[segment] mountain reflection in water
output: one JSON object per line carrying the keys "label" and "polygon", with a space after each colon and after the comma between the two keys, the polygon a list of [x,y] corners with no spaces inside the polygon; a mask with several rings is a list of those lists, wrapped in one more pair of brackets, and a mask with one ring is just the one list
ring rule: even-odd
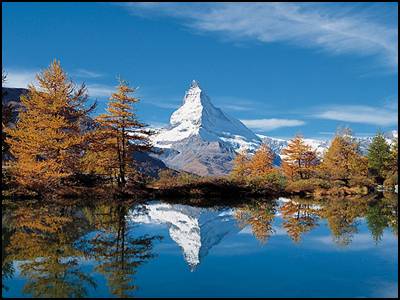
{"label": "mountain reflection in water", "polygon": [[[264,264],[271,264],[271,255],[279,255],[291,261],[302,252],[312,264],[313,259],[336,260],[336,252],[344,253],[343,264],[355,263],[351,252],[359,251],[371,265],[375,262],[381,267],[382,279],[376,273],[365,281],[374,280],[382,283],[377,287],[384,291],[393,290],[388,296],[395,296],[397,289],[397,240],[398,200],[396,194],[385,194],[383,198],[372,196],[361,199],[332,199],[318,200],[297,198],[262,201],[249,200],[243,205],[206,207],[153,201],[131,207],[116,203],[88,206],[45,205],[38,203],[3,205],[2,222],[2,262],[3,296],[48,297],[113,297],[170,295],[181,296],[213,295],[227,296],[237,294],[261,296],[288,295],[289,286],[299,284],[287,277],[286,287],[279,283],[268,287],[259,281],[260,274],[249,274],[249,268],[257,269]],[[314,295],[335,296],[346,295],[351,296],[363,289],[363,296],[377,295],[377,291],[370,291],[362,286],[353,286],[348,280],[335,288],[328,285]],[[215,293],[215,286],[207,286],[207,282],[219,272],[226,272],[224,276],[234,276],[245,272],[251,282],[224,290],[224,282],[218,277],[219,290]],[[204,288],[200,293],[190,281],[178,282],[186,271],[178,263],[172,268],[167,268],[179,252],[197,279]],[[163,282],[162,274],[168,274],[170,285],[176,285],[174,289],[164,289],[158,285],[151,285],[157,281]],[[338,265],[329,270],[320,270],[325,276],[340,277],[336,269],[346,267]],[[233,269],[223,261],[234,255],[236,264]],[[245,264],[248,255],[258,261],[260,266]],[[313,296],[314,294],[298,288],[296,296]],[[313,246],[317,242],[330,251],[325,253]],[[276,257],[275,264],[281,264],[281,268],[292,268]],[[356,273],[362,277],[372,272]],[[297,261],[300,266],[304,262],[300,257]],[[387,264],[386,269],[381,262],[382,258]],[[204,269],[198,267],[204,263]],[[377,256],[382,252],[384,257]]]}

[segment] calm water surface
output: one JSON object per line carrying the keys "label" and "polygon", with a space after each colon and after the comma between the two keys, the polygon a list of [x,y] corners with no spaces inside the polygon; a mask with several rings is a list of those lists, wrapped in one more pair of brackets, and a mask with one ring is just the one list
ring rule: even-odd
{"label": "calm water surface", "polygon": [[208,207],[152,201],[131,207],[113,204],[90,207],[45,206],[33,203],[28,206],[3,206],[2,225],[2,261],[3,297],[199,297],[203,296],[244,297],[395,297],[398,293],[398,237],[397,232],[398,196],[389,194],[380,199],[371,197],[355,200],[315,200],[282,198],[272,201],[254,201],[229,207]]}

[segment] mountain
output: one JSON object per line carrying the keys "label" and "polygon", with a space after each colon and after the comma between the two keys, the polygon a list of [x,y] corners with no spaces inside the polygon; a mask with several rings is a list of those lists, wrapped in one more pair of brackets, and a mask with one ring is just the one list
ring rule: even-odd
{"label": "mountain", "polygon": [[171,204],[156,202],[151,202],[144,205],[144,209],[142,208],[130,211],[128,218],[131,222],[145,224],[162,224],[168,226],[171,239],[177,243],[181,249],[185,260],[192,271],[198,266],[203,258],[206,257],[211,248],[220,243],[225,236],[232,234],[236,234],[241,230],[237,225],[234,216],[234,210],[230,208],[216,210],[211,208],[203,208],[177,204]]}
{"label": "mountain", "polygon": [[244,150],[253,152],[258,148],[262,140],[242,123],[238,120],[224,113],[221,109],[217,108],[212,104],[210,99],[195,80],[193,81],[189,89],[185,94],[182,105],[170,116],[170,123],[168,127],[159,131],[152,139],[155,147],[159,148],[164,152],[158,156],[165,162],[168,167],[194,173],[200,175],[223,175],[230,171],[232,166],[232,162],[238,151]]}

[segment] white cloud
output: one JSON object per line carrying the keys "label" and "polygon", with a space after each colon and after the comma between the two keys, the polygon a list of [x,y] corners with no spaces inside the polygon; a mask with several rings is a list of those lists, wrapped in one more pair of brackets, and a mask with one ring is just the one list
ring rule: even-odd
{"label": "white cloud", "polygon": [[111,94],[115,92],[115,88],[112,86],[101,84],[87,84],[88,93],[90,97],[104,97],[108,98],[112,95]]}
{"label": "white cloud", "polygon": [[202,32],[213,32],[220,33],[224,37],[233,40],[253,39],[265,43],[284,42],[303,47],[309,47],[325,51],[331,54],[350,54],[374,56],[384,65],[397,72],[398,57],[397,4],[376,4],[371,7],[364,5],[350,4],[342,5],[307,3],[234,3],[192,4],[150,3],[134,4],[130,3],[125,5],[132,13],[140,16],[153,15],[165,15],[182,19],[186,25]]}
{"label": "white cloud", "polygon": [[398,122],[397,111],[395,110],[384,108],[367,106],[365,105],[344,105],[340,106],[333,106],[313,116],[317,118],[332,120],[355,123],[369,124],[381,126],[389,126],[396,125]]}
{"label": "white cloud", "polygon": [[[214,103],[218,106],[226,110],[237,111],[251,111],[255,110],[255,106],[256,104],[255,102],[250,100],[238,97],[232,96],[216,96],[212,98],[219,102]],[[261,103],[257,103],[258,107]]]}
{"label": "white cloud", "polygon": [[226,110],[239,111],[250,111],[254,109],[248,106],[232,104],[224,104],[220,106]]}
{"label": "white cloud", "polygon": [[[36,74],[40,72],[39,70],[19,70],[9,69],[11,70],[6,69],[7,76],[6,81],[4,84],[5,87],[22,88],[27,88],[28,84],[34,84],[36,87],[38,84],[35,78]],[[88,90],[89,97],[106,97],[106,98],[110,97],[113,92],[115,92],[115,88],[112,86],[101,84],[92,83],[88,83],[86,86]]]}
{"label": "white cloud", "polygon": [[301,126],[305,124],[305,122],[301,120],[291,119],[278,119],[273,118],[269,119],[260,119],[244,120],[240,120],[248,127],[254,129],[262,130],[267,131],[271,131],[279,128],[286,127],[292,127]]}
{"label": "white cloud", "polygon": [[155,100],[151,100],[144,98],[142,101],[143,104],[147,104],[155,106],[160,108],[173,109],[177,109],[180,105],[179,103],[167,102],[159,102]]}
{"label": "white cloud", "polygon": [[6,81],[4,84],[5,87],[18,88],[27,88],[28,84],[35,84],[37,83],[35,77],[35,75],[39,72],[36,70],[14,70],[10,69],[12,70],[6,70],[7,76]]}
{"label": "white cloud", "polygon": [[84,69],[77,69],[76,71],[71,74],[77,77],[86,78],[98,78],[103,76],[103,74],[97,72]]}

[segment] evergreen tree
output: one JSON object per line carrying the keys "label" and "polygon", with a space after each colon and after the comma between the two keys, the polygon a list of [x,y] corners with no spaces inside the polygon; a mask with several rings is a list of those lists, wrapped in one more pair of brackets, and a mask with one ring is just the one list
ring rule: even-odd
{"label": "evergreen tree", "polygon": [[116,92],[113,93],[108,104],[107,113],[100,115],[96,119],[100,126],[92,133],[93,141],[97,139],[97,143],[93,145],[92,152],[98,152],[92,155],[96,158],[100,158],[105,167],[104,171],[109,173],[109,175],[116,174],[118,186],[124,187],[127,181],[128,176],[132,176],[134,172],[133,159],[133,153],[136,151],[150,151],[152,147],[149,137],[152,133],[149,129],[145,129],[146,125],[140,122],[133,111],[133,105],[139,101],[137,97],[132,97],[128,94],[134,93],[135,89],[131,88],[126,81],[120,80]]}
{"label": "evergreen tree", "polygon": [[378,183],[382,184],[388,170],[389,165],[391,156],[390,145],[386,141],[382,133],[378,133],[373,139],[369,147],[368,152],[368,166],[370,171],[375,178]]}
{"label": "evergreen tree", "polygon": [[391,154],[390,152],[389,167],[390,171],[397,173],[398,171],[398,139],[397,137],[393,139],[390,149]]}
{"label": "evergreen tree", "polygon": [[29,94],[21,96],[22,109],[19,113],[19,118],[15,127],[6,129],[8,135],[7,142],[10,146],[10,151],[15,160],[11,167],[12,174],[19,185],[38,192],[45,190],[51,190],[60,185],[62,179],[80,171],[80,167],[78,163],[84,145],[83,130],[80,125],[80,120],[95,108],[95,104],[88,108],[84,107],[87,100],[87,93],[84,85],[77,87],[67,78],[67,74],[62,69],[59,61],[54,60],[46,70],[36,76],[39,88],[29,84]]}

